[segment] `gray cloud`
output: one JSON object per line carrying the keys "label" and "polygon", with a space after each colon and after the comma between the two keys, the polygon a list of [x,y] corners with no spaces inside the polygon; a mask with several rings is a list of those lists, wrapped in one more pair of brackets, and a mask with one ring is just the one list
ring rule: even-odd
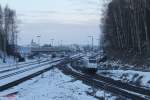
{"label": "gray cloud", "polygon": [[[35,8],[31,10],[27,11],[26,10],[24,11],[18,10],[18,13],[17,13],[22,22],[21,26],[19,27],[21,39],[19,43],[22,44],[26,44],[30,43],[31,39],[37,39],[35,38],[37,34],[41,34],[42,38],[41,39],[41,43],[49,43],[51,38],[55,38],[55,42],[60,41],[58,40],[63,40],[65,44],[70,44],[74,43],[81,44],[87,44],[89,39],[88,36],[94,34],[96,39],[97,38],[98,38],[100,32],[99,31],[99,22],[100,18],[99,11],[100,13],[99,2],[100,4],[99,0],[62,0],[66,3],[63,5],[61,5],[50,9],[48,8],[41,10],[40,9],[36,10]],[[95,45],[97,42],[98,41],[95,41]]]}

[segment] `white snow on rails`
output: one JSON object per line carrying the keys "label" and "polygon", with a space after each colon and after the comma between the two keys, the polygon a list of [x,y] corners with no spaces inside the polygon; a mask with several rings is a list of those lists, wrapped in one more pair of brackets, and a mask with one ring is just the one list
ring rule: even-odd
{"label": "white snow on rails", "polygon": [[29,66],[26,68],[27,67],[23,68],[22,68],[11,71],[1,74],[0,75],[0,87],[2,87],[6,85],[21,79],[28,76],[33,74],[36,73],[37,73],[42,70],[47,69],[53,66],[58,64],[62,59],[58,58],[60,59],[55,59],[51,61],[44,62],[42,63]]}
{"label": "white snow on rails", "polygon": [[10,100],[10,96],[11,98],[11,100],[99,100],[93,96],[91,96],[88,94],[86,93],[95,93],[93,94],[100,98],[107,98],[107,100],[114,100],[118,97],[111,95],[113,94],[104,91],[98,90],[97,90],[94,92],[93,88],[82,83],[82,81],[77,80],[73,80],[75,79],[71,77],[63,74],[61,71],[56,68],[45,73],[44,74],[42,79],[41,76],[38,76],[32,79],[20,84],[21,85],[15,86],[15,87],[8,90],[4,91],[0,93],[0,100]]}

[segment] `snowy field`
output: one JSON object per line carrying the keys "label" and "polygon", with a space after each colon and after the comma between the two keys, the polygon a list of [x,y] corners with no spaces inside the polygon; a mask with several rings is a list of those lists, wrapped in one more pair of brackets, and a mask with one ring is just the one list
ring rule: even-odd
{"label": "snowy field", "polygon": [[143,87],[150,89],[150,72],[135,71],[131,70],[99,70],[98,74],[105,75],[103,76],[110,77],[115,80],[121,80],[123,82],[129,83],[135,85]]}
{"label": "snowy field", "polygon": [[8,90],[1,92],[0,93],[0,100],[96,100],[99,98],[103,99],[104,97],[108,99],[106,100],[114,100],[118,97],[112,95],[111,93],[105,92],[100,90],[94,89],[89,86],[85,85],[80,81],[78,80],[74,80],[72,77],[64,75],[62,72],[55,68],[44,74],[32,79],[21,84]]}

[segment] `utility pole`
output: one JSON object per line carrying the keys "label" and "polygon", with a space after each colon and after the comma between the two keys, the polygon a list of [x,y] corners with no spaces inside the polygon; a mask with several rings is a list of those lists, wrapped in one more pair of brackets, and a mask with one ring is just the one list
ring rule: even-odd
{"label": "utility pole", "polygon": [[[39,52],[40,50],[40,40],[41,36],[39,35],[37,35],[38,42],[39,48]],[[40,63],[40,52],[38,53],[39,59],[39,65]]]}
{"label": "utility pole", "polygon": [[89,36],[87,37],[91,38],[92,46],[92,50],[93,52],[94,42],[94,37],[93,36]]}
{"label": "utility pole", "polygon": [[62,48],[62,43],[63,41],[61,39],[61,46]]}
{"label": "utility pole", "polygon": [[54,40],[55,39],[51,39],[51,46],[53,46]]}
{"label": "utility pole", "polygon": [[41,36],[39,35],[37,35],[39,48],[40,48],[40,40]]}
{"label": "utility pole", "polygon": [[97,39],[98,43],[98,49],[101,49],[101,46],[100,39]]}

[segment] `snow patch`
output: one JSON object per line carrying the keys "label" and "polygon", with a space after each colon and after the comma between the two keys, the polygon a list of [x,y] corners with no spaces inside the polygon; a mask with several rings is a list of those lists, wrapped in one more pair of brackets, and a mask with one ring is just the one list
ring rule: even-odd
{"label": "snow patch", "polygon": [[103,75],[107,77],[110,77],[115,80],[121,80],[123,82],[129,83],[135,85],[143,87],[148,88],[150,89],[150,79],[149,75],[150,77],[150,72],[132,71],[134,70],[99,70],[98,73],[99,74]]}
{"label": "snow patch", "polygon": [[[82,83],[82,81],[77,80],[73,80],[75,79],[71,77],[63,74],[61,71],[55,68],[56,69],[53,69],[48,72],[44,73],[44,74],[34,78],[31,80],[25,82],[17,86],[5,91],[1,92],[0,93],[0,100],[98,100],[92,96],[88,95],[87,92],[88,91],[92,88],[91,87],[86,85]],[[106,93],[108,100],[114,100],[115,97],[108,93]],[[100,92],[100,91],[96,93],[96,95],[104,97],[103,93],[105,92]],[[6,95],[10,94],[12,93],[16,93],[16,95],[13,95],[11,99]]]}

